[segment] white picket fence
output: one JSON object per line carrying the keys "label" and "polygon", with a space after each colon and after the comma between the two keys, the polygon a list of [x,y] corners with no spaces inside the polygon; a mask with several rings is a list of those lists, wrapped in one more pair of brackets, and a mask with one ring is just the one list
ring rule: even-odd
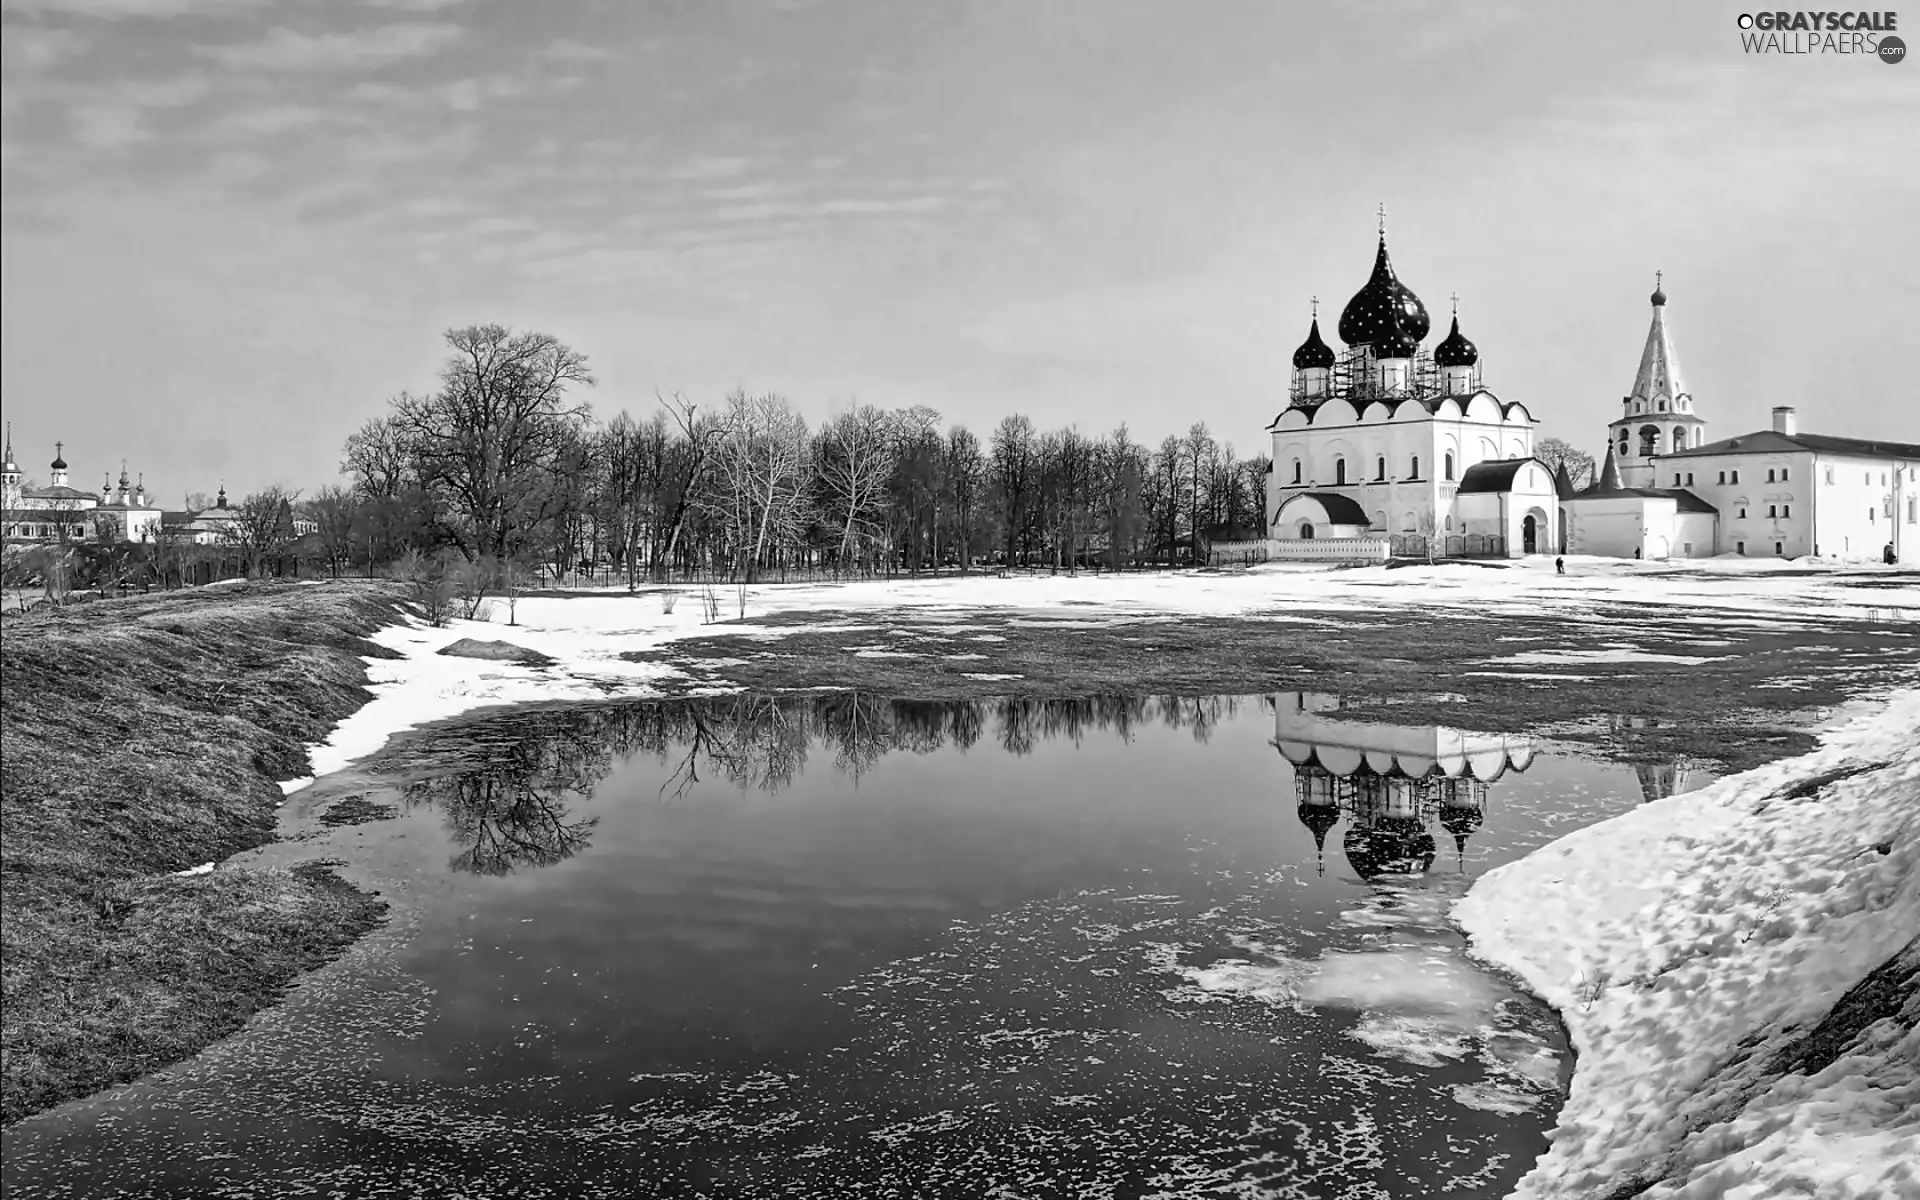
{"label": "white picket fence", "polygon": [[1209,564],[1215,566],[1233,566],[1272,561],[1369,563],[1387,561],[1392,555],[1392,545],[1387,537],[1362,537],[1355,538],[1276,539],[1214,543],[1209,549]]}

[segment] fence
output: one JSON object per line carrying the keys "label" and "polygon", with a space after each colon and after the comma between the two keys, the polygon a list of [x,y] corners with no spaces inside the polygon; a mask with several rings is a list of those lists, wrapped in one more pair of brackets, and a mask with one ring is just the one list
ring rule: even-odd
{"label": "fence", "polygon": [[1384,537],[1346,538],[1271,539],[1266,542],[1268,558],[1273,561],[1366,562],[1384,562],[1393,554],[1389,539]]}
{"label": "fence", "polygon": [[[1434,539],[1433,557],[1440,558],[1506,557],[1506,539],[1500,535],[1452,535]],[[1428,538],[1417,534],[1400,534],[1389,538],[1393,557],[1423,558],[1428,556]]]}

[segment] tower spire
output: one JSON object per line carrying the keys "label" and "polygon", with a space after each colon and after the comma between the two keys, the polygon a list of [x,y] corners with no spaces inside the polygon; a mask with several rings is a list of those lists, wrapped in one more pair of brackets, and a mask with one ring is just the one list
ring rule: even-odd
{"label": "tower spire", "polygon": [[1384,242],[1386,231],[1387,214],[1384,201],[1381,201],[1378,208],[1379,238]]}

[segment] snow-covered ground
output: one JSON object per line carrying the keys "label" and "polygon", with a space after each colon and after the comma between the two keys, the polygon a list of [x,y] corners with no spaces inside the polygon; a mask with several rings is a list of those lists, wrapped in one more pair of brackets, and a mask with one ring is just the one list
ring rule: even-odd
{"label": "snow-covered ground", "polygon": [[1832,1063],[1809,1077],[1767,1066],[1865,976],[1920,934],[1920,688],[1830,727],[1817,751],[1750,771],[1585,828],[1483,877],[1453,911],[1472,939],[1474,954],[1513,971],[1563,1014],[1578,1058],[1572,1088],[1550,1148],[1514,1194],[1521,1197],[1604,1197],[1635,1181],[1659,1181],[1636,1195],[1646,1200],[1795,1197],[1920,1198],[1920,1034],[1911,1023],[1888,1019],[1866,1028]]}
{"label": "snow-covered ground", "polygon": [[[1555,575],[1551,560],[1535,558],[1498,566],[1446,564],[1431,567],[1334,569],[1308,564],[1276,564],[1243,571],[911,578],[838,584],[767,584],[739,587],[713,588],[723,626],[706,623],[704,587],[680,587],[671,614],[655,591],[629,595],[623,586],[588,595],[522,597],[509,628],[505,602],[494,602],[491,622],[454,621],[439,629],[416,623],[388,628],[373,639],[403,658],[367,660],[375,699],[344,721],[312,754],[314,769],[324,775],[380,749],[394,733],[490,705],[652,696],[667,681],[686,684],[686,673],[666,664],[626,662],[619,656],[714,632],[773,639],[794,631],[751,624],[773,613],[871,615],[909,609],[917,620],[956,620],[965,612],[1030,615],[1093,626],[1124,617],[1237,616],[1269,620],[1314,620],[1300,610],[1378,611],[1419,607],[1464,610],[1480,616],[1549,614],[1575,620],[1604,605],[1631,605],[1643,613],[1688,609],[1670,628],[1703,639],[1725,624],[1771,626],[1804,617],[1877,618],[1905,623],[1920,620],[1920,587],[1849,587],[1888,574],[1878,567],[1808,574],[1805,564],[1757,559],[1712,559],[1680,566],[1569,556],[1566,575]],[[548,654],[555,664],[540,668],[437,655],[437,650],[465,637],[507,641]],[[1666,661],[1628,640],[1609,645],[1613,661]],[[1516,658],[1491,664],[1503,670],[1547,658]],[[301,778],[281,785],[289,794],[312,781]]]}

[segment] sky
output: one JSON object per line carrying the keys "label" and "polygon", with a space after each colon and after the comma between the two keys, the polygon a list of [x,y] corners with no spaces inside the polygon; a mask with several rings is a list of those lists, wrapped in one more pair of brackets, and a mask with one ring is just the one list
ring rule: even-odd
{"label": "sky", "polygon": [[282,485],[309,493],[336,479],[342,440],[400,392],[433,387],[450,328],[488,322],[552,334],[590,357],[595,413],[646,415],[661,391],[716,405],[735,387],[783,394],[815,422],[846,404],[927,405],[983,434],[1009,412],[1098,435],[1123,423],[1149,444],[1201,420],[1244,455],[1264,450],[1315,295],[1331,325],[1370,272],[1381,203],[1396,267],[1444,332],[1452,294],[1496,394],[1526,403],[1547,433],[1599,451],[1645,342],[1654,272],[1663,270],[1678,358],[1712,437],[1764,428],[1772,405],[1796,405],[1802,430],[1920,441],[1920,230],[1920,65],[1853,55],[1743,54],[1733,4],[1382,1],[1318,5],[1260,2],[721,0],[4,0],[0,397],[23,468],[42,481],[57,438],[81,487],[128,463],[159,495]]}

